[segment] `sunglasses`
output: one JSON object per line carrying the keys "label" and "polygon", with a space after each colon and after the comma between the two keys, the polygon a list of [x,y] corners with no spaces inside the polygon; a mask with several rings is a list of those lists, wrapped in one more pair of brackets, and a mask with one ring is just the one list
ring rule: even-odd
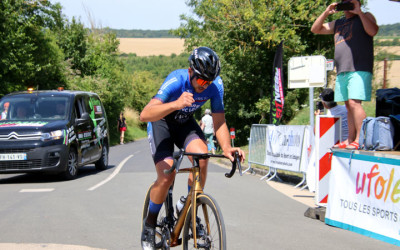
{"label": "sunglasses", "polygon": [[213,81],[209,81],[201,79],[197,77],[197,79],[196,80],[199,85],[203,87],[203,86],[207,85],[208,87],[212,82]]}

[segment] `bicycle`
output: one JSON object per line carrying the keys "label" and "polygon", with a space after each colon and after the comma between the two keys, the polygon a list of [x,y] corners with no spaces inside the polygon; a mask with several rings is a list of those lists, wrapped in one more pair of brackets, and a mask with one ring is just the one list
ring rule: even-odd
{"label": "bicycle", "polygon": [[[170,170],[165,170],[165,173],[172,173],[175,169],[177,173],[193,173],[193,184],[186,198],[186,202],[176,218],[173,200],[173,192],[174,182],[170,188],[167,197],[157,219],[156,232],[156,249],[167,249],[183,244],[183,249],[192,249],[188,247],[196,249],[226,249],[226,238],[225,227],[221,211],[214,198],[204,193],[200,184],[200,173],[199,160],[214,157],[225,158],[224,155],[205,153],[206,154],[196,153],[188,153],[183,150],[174,153],[174,163]],[[224,175],[228,178],[232,178],[238,166],[240,176],[242,172],[239,155],[236,151],[235,160],[232,164],[232,170]],[[144,203],[142,221],[144,221],[148,211],[150,197],[150,193],[153,183],[148,189]],[[184,155],[193,157],[191,168],[179,169],[181,163],[183,159]],[[182,238],[179,237],[182,231]],[[196,221],[196,223],[191,222]]]}

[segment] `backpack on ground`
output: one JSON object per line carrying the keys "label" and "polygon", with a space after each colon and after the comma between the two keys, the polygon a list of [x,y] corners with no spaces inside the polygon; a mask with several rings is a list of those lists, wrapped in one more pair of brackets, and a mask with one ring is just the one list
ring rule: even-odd
{"label": "backpack on ground", "polygon": [[382,151],[387,150],[393,150],[393,143],[394,129],[389,117],[380,116],[378,117],[368,117],[365,119],[363,121],[360,133],[360,137],[359,141],[360,149],[369,150],[378,150]]}

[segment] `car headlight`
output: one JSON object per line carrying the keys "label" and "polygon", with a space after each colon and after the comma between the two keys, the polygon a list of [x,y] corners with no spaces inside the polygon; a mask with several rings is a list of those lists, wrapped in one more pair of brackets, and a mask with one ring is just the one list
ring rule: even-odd
{"label": "car headlight", "polygon": [[41,140],[43,141],[56,140],[60,139],[64,137],[63,132],[63,130],[55,130],[57,131],[52,131],[48,133],[42,133]]}

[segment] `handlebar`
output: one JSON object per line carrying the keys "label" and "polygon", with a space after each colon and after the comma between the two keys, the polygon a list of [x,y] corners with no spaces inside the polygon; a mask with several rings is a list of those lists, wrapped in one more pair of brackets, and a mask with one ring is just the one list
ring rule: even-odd
{"label": "handlebar", "polygon": [[238,167],[240,176],[242,176],[242,169],[240,161],[239,153],[236,150],[234,158],[234,162],[232,162],[232,168],[230,172],[231,173],[225,173],[225,177],[230,178],[233,176],[236,170],[237,165]]}
{"label": "handlebar", "polygon": [[[164,173],[169,174],[176,170],[177,174],[179,172],[179,168],[183,159],[184,155],[188,156],[192,156],[195,163],[195,159],[207,159],[212,157],[221,158],[226,158],[225,156],[220,154],[202,153],[191,153],[185,152],[184,148],[179,150],[173,153],[173,157],[174,161],[173,166],[168,170],[164,170]],[[242,176],[242,169],[240,161],[240,157],[238,152],[235,152],[234,160],[232,163],[232,167],[230,172],[229,173],[225,173],[225,177],[230,178],[234,175],[235,171],[238,166],[240,176]]]}

